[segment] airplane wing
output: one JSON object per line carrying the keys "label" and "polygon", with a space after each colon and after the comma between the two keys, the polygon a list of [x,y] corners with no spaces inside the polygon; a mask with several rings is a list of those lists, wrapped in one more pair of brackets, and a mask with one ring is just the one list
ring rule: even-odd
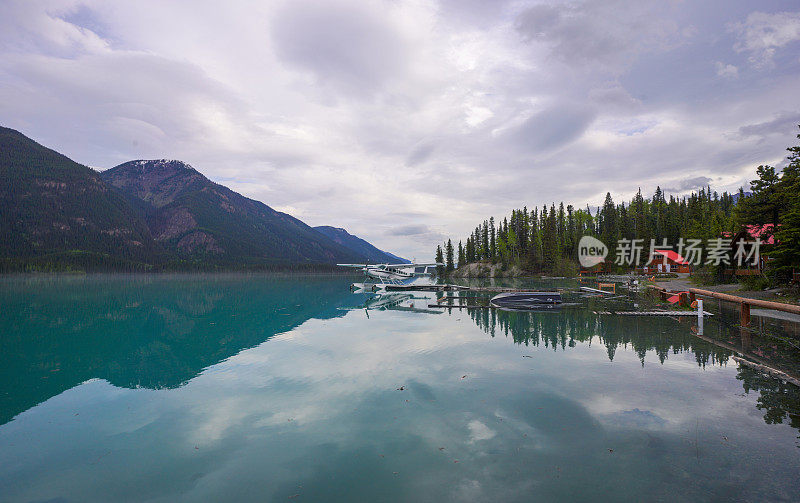
{"label": "airplane wing", "polygon": [[396,264],[336,264],[337,266],[359,268],[368,267],[375,267],[379,266],[400,268],[419,267],[426,267],[445,266],[445,263],[400,263]]}

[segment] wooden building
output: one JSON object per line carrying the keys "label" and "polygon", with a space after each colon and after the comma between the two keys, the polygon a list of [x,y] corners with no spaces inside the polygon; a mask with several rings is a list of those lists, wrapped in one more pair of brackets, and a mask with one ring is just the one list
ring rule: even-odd
{"label": "wooden building", "polygon": [[[738,232],[734,233],[727,232],[722,236],[730,238],[730,258],[732,268],[725,273],[733,273],[737,275],[753,275],[762,274],[769,262],[769,254],[775,243],[773,224],[766,224],[764,225],[747,225],[742,227]],[[745,257],[754,252],[753,247],[757,238],[761,241],[760,247],[758,251],[758,259],[753,264],[753,259],[751,258],[740,266],[738,264],[737,253],[740,241],[744,241],[743,250],[744,255],[741,259],[745,262]]]}
{"label": "wooden building", "polygon": [[645,265],[644,272],[646,273],[660,272],[683,273],[690,273],[692,270],[691,264],[684,259],[680,254],[673,250],[659,249],[661,250],[654,250],[652,259]]}

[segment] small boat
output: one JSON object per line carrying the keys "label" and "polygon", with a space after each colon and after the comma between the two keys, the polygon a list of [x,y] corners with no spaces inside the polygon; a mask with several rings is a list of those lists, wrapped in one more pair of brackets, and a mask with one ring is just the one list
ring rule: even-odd
{"label": "small boat", "polygon": [[547,305],[562,304],[561,294],[558,292],[509,292],[499,294],[492,298],[490,302],[493,306],[516,309],[527,309],[541,307]]}
{"label": "small boat", "polygon": [[616,293],[615,292],[598,289],[582,286],[579,290],[586,292],[602,294],[609,295],[613,295]]}

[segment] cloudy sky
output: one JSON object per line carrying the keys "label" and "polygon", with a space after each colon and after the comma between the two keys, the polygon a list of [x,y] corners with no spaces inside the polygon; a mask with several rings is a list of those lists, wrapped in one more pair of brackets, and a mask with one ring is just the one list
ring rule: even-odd
{"label": "cloudy sky", "polygon": [[800,8],[796,1],[737,1],[607,0],[566,2],[453,0],[428,1],[298,0],[269,2],[2,0],[0,4],[0,122],[83,163],[102,170],[138,158],[174,158],[186,161],[213,180],[312,224],[342,226],[382,248],[411,258],[430,259],[436,243],[445,237],[462,238],[483,218],[506,215],[512,208],[562,201],[580,206],[600,204],[606,191],[628,200],[640,186],[648,194],[658,185],[679,194],[708,183],[720,190],[734,190],[751,178],[758,163],[781,165],[787,147],[795,144],[800,111]]}

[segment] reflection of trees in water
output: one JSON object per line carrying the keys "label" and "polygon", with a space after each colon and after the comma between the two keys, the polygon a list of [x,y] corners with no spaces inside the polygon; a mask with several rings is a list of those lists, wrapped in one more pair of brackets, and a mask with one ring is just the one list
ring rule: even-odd
{"label": "reflection of trees in water", "polygon": [[[568,347],[574,347],[577,342],[591,344],[597,340],[607,348],[609,360],[613,360],[616,351],[620,346],[633,349],[643,365],[647,351],[653,351],[662,363],[672,354],[692,352],[699,366],[726,364],[734,352],[698,338],[692,334],[689,326],[684,330],[676,330],[675,321],[667,318],[646,318],[597,315],[586,309],[545,312],[511,312],[483,309],[469,310],[469,315],[480,328],[493,337],[500,335],[510,336],[515,343],[564,350]],[[794,428],[800,430],[800,388],[745,366],[740,366],[737,377],[742,383],[745,392],[755,391],[759,393],[757,408],[765,412],[764,421],[768,424],[780,424],[786,421]],[[732,336],[721,325],[715,329],[723,333],[717,335]]]}
{"label": "reflection of trees in water", "polygon": [[771,377],[749,367],[741,366],[738,372],[737,379],[741,380],[744,389],[748,394],[751,390],[759,392],[759,396],[756,407],[764,412],[764,421],[768,424],[782,424],[785,420],[793,427],[800,430],[800,389],[796,386]]}
{"label": "reflection of trees in water", "polygon": [[612,362],[618,346],[631,347],[638,355],[643,364],[647,351],[653,351],[663,363],[671,353],[693,352],[700,366],[726,364],[733,352],[695,338],[687,329],[684,334],[675,334],[674,320],[663,318],[646,318],[597,315],[590,311],[582,309],[541,312],[513,312],[482,309],[469,311],[469,315],[478,326],[493,337],[499,334],[512,337],[515,343],[552,348],[574,347],[577,342],[590,344],[597,340],[606,347],[609,358]]}

